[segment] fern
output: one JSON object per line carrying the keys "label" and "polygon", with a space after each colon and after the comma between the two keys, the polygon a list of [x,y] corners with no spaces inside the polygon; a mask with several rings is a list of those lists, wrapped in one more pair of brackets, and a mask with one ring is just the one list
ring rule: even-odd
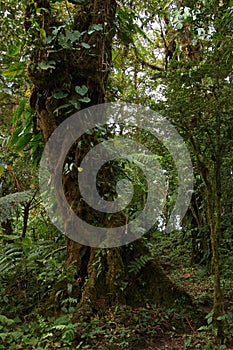
{"label": "fern", "polygon": [[78,299],[71,297],[67,297],[69,298],[64,299],[61,304],[62,304],[62,305],[67,303],[71,304],[74,303],[72,304],[77,304],[78,303]]}
{"label": "fern", "polygon": [[8,272],[8,271],[17,269],[21,269],[25,270],[26,269],[30,270],[35,268],[35,261],[43,262],[45,257],[54,245],[54,242],[51,240],[47,240],[43,241],[33,242],[30,238],[26,237],[23,239],[19,238],[13,243],[9,245],[12,247],[10,249],[8,244],[6,247],[8,248],[1,248],[3,249],[0,253],[0,273]]}
{"label": "fern", "polygon": [[50,329],[61,330],[62,331],[63,330],[68,326],[64,324],[58,324],[60,325],[55,325]]}
{"label": "fern", "polygon": [[51,328],[49,328],[49,331],[53,333],[54,330],[61,332],[61,337],[64,344],[65,345],[71,345],[73,340],[74,340],[76,334],[78,323],[72,323],[70,320],[70,315],[62,315],[62,316],[55,320],[55,321]]}
{"label": "fern", "polygon": [[73,323],[69,323],[67,324],[57,324],[51,327],[51,331],[54,330],[61,331],[62,335],[61,337],[64,344],[67,345],[71,345],[73,340],[74,340],[76,333],[77,329],[77,325],[76,323],[72,324]]}
{"label": "fern", "polygon": [[76,330],[76,325],[72,325],[72,324],[67,327],[66,328],[63,332],[62,337],[62,341],[63,339],[64,344],[69,345],[71,345],[73,340],[74,340],[76,334],[77,328]]}
{"label": "fern", "polygon": [[44,318],[40,315],[37,315],[37,317],[40,329],[43,331],[48,327],[48,325]]}
{"label": "fern", "polygon": [[1,258],[0,259],[0,273],[7,272],[10,270],[15,268],[17,264],[21,261],[23,255],[23,251],[21,247],[15,246],[17,247],[14,247],[5,251],[4,253],[0,254]]}
{"label": "fern", "polygon": [[139,257],[130,262],[128,268],[129,266],[129,272],[131,273],[138,274],[141,270],[146,264],[149,261],[153,259],[151,256],[147,255],[143,255]]}

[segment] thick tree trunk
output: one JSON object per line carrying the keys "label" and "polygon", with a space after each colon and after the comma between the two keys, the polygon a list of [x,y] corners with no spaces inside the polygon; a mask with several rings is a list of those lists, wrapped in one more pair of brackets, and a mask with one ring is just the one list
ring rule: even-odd
{"label": "thick tree trunk", "polygon": [[[84,47],[72,50],[63,49],[55,42],[55,52],[48,51],[38,39],[31,57],[31,62],[29,66],[29,76],[34,85],[31,98],[32,107],[36,107],[38,123],[46,142],[54,130],[64,118],[60,110],[56,117],[54,111],[58,107],[73,98],[74,87],[85,85],[88,89],[88,96],[91,100],[90,104],[81,105],[82,108],[104,102],[107,78],[111,61],[111,45],[114,32],[114,22],[116,6],[115,0],[92,0],[82,7],[77,5],[73,29],[82,32],[87,31],[93,24],[102,25],[103,31],[95,31],[91,34],[84,34],[81,40],[91,47],[90,52]],[[80,306],[83,310],[87,307],[99,309],[117,302],[133,305],[145,305],[145,302],[171,305],[175,299],[182,296],[189,297],[173,285],[157,262],[149,259],[146,263],[135,271],[130,271],[129,264],[136,259],[143,255],[149,256],[150,254],[143,240],[139,240],[134,243],[124,247],[98,250],[67,239],[67,265],[75,264],[77,271],[76,282],[78,293],[76,297],[80,298]],[[61,25],[53,16],[49,1],[37,1],[37,6],[43,8],[42,13],[38,21],[49,36],[52,32],[52,27]],[[64,180],[64,191],[70,204],[75,202],[78,197],[75,188],[74,179],[68,176]],[[56,69],[40,70],[40,63],[44,61],[56,61]],[[68,96],[61,100],[54,99],[54,92],[67,92]],[[74,160],[77,156],[77,150],[74,146],[71,152]],[[27,17],[32,16],[33,9],[27,8]],[[79,215],[83,214],[80,208]]]}

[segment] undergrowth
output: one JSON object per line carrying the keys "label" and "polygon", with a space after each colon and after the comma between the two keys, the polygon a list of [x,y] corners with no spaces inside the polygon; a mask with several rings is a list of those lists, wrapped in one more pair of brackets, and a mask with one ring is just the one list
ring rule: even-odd
{"label": "undergrowth", "polygon": [[[194,303],[185,309],[179,299],[171,309],[162,308],[148,303],[144,308],[132,308],[128,306],[117,305],[107,309],[85,314],[77,312],[78,308],[80,292],[76,287],[75,272],[75,266],[66,267],[66,262],[65,238],[43,220],[38,222],[38,227],[41,231],[32,231],[25,238],[16,234],[9,236],[1,234],[0,257],[0,349],[21,349],[25,350],[60,349],[119,350],[154,349],[153,342],[168,337],[178,337],[182,339],[183,349],[203,349],[207,350],[216,349],[222,350],[231,349],[233,334],[233,307],[231,294],[232,286],[232,272],[230,266],[230,254],[228,261],[226,252],[222,252],[226,263],[222,275],[222,281],[225,293],[226,307],[224,316],[226,337],[225,343],[218,347],[212,322],[212,288],[213,280],[211,274],[204,265],[190,265],[190,249],[189,244],[184,242],[180,233],[163,239],[162,235],[154,238],[152,248],[169,276],[192,296]],[[131,268],[134,274],[135,266],[133,261]]]}

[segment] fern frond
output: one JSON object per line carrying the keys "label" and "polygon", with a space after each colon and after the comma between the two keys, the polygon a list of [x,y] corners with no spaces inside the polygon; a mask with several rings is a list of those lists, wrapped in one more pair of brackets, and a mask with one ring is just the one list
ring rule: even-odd
{"label": "fern frond", "polygon": [[2,258],[0,260],[0,273],[7,272],[12,269],[14,269],[18,262],[21,261],[23,254],[23,252],[21,248],[19,247],[13,247],[13,248],[6,250],[4,253],[0,254],[0,255]]}
{"label": "fern frond", "polygon": [[137,258],[130,262],[128,268],[129,266],[129,272],[131,273],[138,274],[141,270],[146,264],[149,261],[153,259],[153,257],[149,255],[141,255],[141,256]]}

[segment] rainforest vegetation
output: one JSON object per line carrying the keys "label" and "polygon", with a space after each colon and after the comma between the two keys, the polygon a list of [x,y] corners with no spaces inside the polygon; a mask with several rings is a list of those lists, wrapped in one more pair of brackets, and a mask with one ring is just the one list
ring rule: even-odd
{"label": "rainforest vegetation", "polygon": [[[233,242],[233,103],[232,69],[233,59],[233,0],[149,0],[145,2],[122,0],[25,0],[1,0],[0,126],[0,349],[52,349],[125,350],[156,349],[233,349]],[[108,201],[116,200],[116,182],[127,177],[131,181],[134,192],[132,206],[119,215],[106,216],[103,212],[94,212],[84,202],[77,185],[81,161],[91,149],[105,140],[122,137],[134,140],[150,149],[163,172],[165,186],[157,187],[164,204],[158,219],[146,234],[137,235],[141,228],[135,227],[136,239],[120,246],[112,244],[101,247],[91,246],[70,238],[57,228],[45,208],[39,183],[40,161],[45,147],[54,131],[71,116],[94,106],[107,103],[140,106],[164,117],[175,129],[185,144],[192,163],[193,188],[190,192],[190,202],[184,215],[172,230],[165,230],[177,201],[180,182],[179,167],[173,158],[168,147],[146,130],[115,123],[99,125],[89,130],[74,142],[66,156],[62,171],[62,183],[66,199],[75,214],[94,226],[107,227],[125,225],[126,232],[130,222],[139,215],[148,197],[149,187],[138,167],[146,163],[150,157],[139,153],[132,155],[133,165],[127,158],[109,162],[98,172],[96,187],[100,195]]]}

